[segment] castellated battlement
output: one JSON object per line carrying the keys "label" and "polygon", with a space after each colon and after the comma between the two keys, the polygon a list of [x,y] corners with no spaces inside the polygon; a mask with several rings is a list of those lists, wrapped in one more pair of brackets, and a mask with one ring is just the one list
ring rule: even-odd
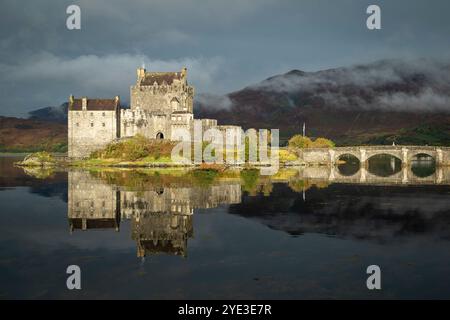
{"label": "castellated battlement", "polygon": [[182,112],[193,113],[193,104],[194,88],[188,85],[187,80],[187,71],[185,67],[181,72],[148,72],[143,68],[138,68],[137,73],[137,81],[135,85],[130,87],[130,102],[131,108],[139,108],[151,112],[162,112],[166,113],[175,112]]}
{"label": "castellated battlement", "polygon": [[85,97],[79,98],[69,97],[68,135],[69,143],[69,157],[76,158],[88,157],[92,152],[102,148],[107,144],[119,138],[130,137],[140,134],[146,137],[154,139],[160,139],[179,140],[174,131],[178,129],[187,129],[193,135],[194,126],[197,120],[204,131],[217,126],[217,119],[194,119],[193,110],[194,88],[188,84],[186,67],[176,72],[150,72],[143,68],[138,68],[136,72],[136,83],[130,87],[130,109],[124,109],[120,108],[120,98],[117,96],[111,99],[94,99]]}

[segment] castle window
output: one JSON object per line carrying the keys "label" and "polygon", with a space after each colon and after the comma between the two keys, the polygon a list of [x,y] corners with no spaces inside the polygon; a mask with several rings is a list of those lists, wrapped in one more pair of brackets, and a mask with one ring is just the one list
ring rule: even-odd
{"label": "castle window", "polygon": [[105,123],[102,123],[102,126],[105,127]]}
{"label": "castle window", "polygon": [[91,112],[90,115],[93,116],[93,112]]}
{"label": "castle window", "polygon": [[94,125],[94,123],[92,121],[90,125],[91,125],[92,128]]}
{"label": "castle window", "polygon": [[180,104],[178,100],[175,98],[174,97],[171,101],[171,104],[172,110],[178,110]]}
{"label": "castle window", "polygon": [[105,112],[102,112],[102,116],[105,117]]}
{"label": "castle window", "polygon": [[79,127],[79,123],[76,123],[76,126]]}

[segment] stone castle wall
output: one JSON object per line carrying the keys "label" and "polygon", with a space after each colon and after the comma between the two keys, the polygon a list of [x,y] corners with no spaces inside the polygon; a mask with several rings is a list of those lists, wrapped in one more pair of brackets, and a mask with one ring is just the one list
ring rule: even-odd
{"label": "stone castle wall", "polygon": [[177,129],[182,129],[190,133],[190,139],[194,140],[194,129],[197,124],[201,124],[202,132],[196,139],[200,139],[205,131],[216,127],[220,130],[233,127],[235,131],[242,129],[236,126],[218,127],[216,119],[194,119],[193,106],[194,88],[187,84],[187,72],[185,68],[180,72],[147,72],[140,67],[137,71],[137,83],[130,87],[130,109],[123,109],[119,107],[115,110],[103,109],[102,99],[92,99],[96,103],[95,110],[75,109],[71,107],[74,101],[72,96],[69,106],[68,125],[68,135],[69,157],[74,158],[88,157],[92,152],[103,148],[109,143],[119,138],[130,137],[140,134],[151,139],[169,139],[175,141],[180,139]]}
{"label": "stone castle wall", "polygon": [[159,113],[169,114],[173,112],[182,112],[193,113],[193,88],[188,86],[174,85],[165,85],[161,86],[157,85],[151,86],[142,86],[136,85],[131,87],[130,94],[130,102],[131,108],[139,108],[147,111]]}
{"label": "stone castle wall", "polygon": [[91,228],[118,228],[119,218],[119,194],[112,186],[107,184],[101,180],[91,177],[88,173],[79,171],[69,171],[68,176],[68,218],[71,229],[81,229],[85,230]]}
{"label": "stone castle wall", "polygon": [[118,126],[118,111],[100,110],[82,110],[80,111],[68,111],[68,156],[75,158],[89,156],[92,152],[102,148],[112,141],[116,139],[121,135]]}

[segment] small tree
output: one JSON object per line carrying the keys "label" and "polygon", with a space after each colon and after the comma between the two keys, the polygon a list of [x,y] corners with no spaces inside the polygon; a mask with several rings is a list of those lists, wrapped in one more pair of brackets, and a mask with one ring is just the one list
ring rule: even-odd
{"label": "small tree", "polygon": [[331,148],[335,146],[335,144],[334,142],[330,140],[325,138],[319,137],[312,143],[312,147],[319,148]]}
{"label": "small tree", "polygon": [[310,138],[306,137],[304,137],[301,135],[295,135],[289,140],[288,145],[289,147],[294,148],[307,148],[311,147],[313,143]]}

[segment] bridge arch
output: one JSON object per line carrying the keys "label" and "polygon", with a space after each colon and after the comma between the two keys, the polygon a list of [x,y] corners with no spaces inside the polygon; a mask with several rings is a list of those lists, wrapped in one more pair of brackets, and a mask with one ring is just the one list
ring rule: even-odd
{"label": "bridge arch", "polygon": [[418,150],[418,151],[409,152],[408,158],[408,162],[410,162],[417,158],[418,157],[422,156],[426,156],[433,159],[435,162],[436,160],[436,152],[426,151],[422,150]]}
{"label": "bridge arch", "polygon": [[339,160],[343,157],[347,156],[351,156],[355,158],[360,162],[361,162],[361,156],[360,152],[355,151],[351,150],[340,150],[334,152],[334,160],[333,158],[334,163],[338,163],[338,159]]}
{"label": "bridge arch", "polygon": [[436,171],[436,155],[433,155],[432,152],[423,152],[419,151],[412,154],[409,158],[410,170],[413,175],[417,178],[421,179],[431,177],[435,175]]}
{"label": "bridge arch", "polygon": [[366,161],[370,161],[369,160],[374,158],[375,157],[386,156],[390,156],[395,158],[403,162],[402,156],[399,154],[395,152],[393,152],[382,150],[383,151],[371,152],[367,155]]}
{"label": "bridge arch", "polygon": [[351,153],[342,153],[336,157],[337,170],[341,176],[350,177],[357,175],[361,167],[361,163],[360,158]]}
{"label": "bridge arch", "polygon": [[401,158],[397,154],[390,152],[384,152],[384,151],[369,155],[366,167],[369,173],[375,176],[380,177],[389,177],[394,176],[402,170],[402,166],[403,162]]}

